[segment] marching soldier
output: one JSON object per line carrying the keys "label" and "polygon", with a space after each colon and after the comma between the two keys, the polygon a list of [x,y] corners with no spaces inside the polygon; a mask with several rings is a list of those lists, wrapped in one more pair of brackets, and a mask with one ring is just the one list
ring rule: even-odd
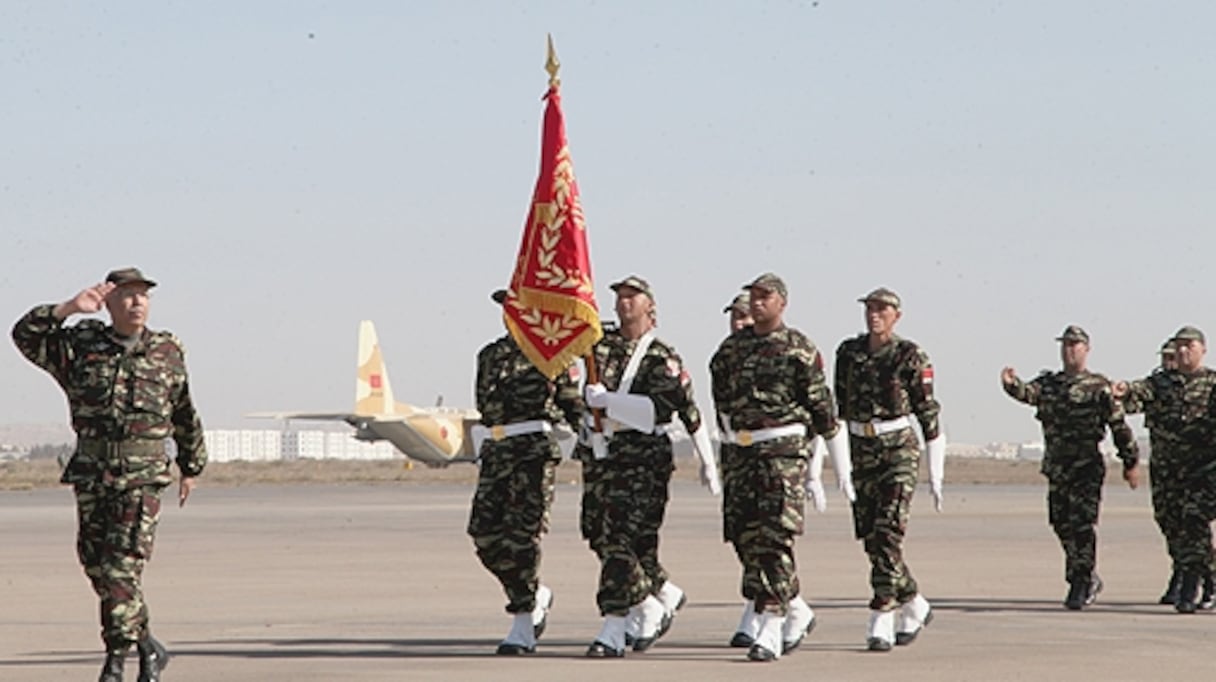
{"label": "marching soldier", "polygon": [[667,432],[677,417],[690,433],[702,463],[702,481],[717,494],[717,472],[708,434],[694,401],[691,380],[673,347],[655,337],[656,315],[653,291],[647,281],[634,275],[610,285],[617,297],[615,307],[620,327],[607,329],[593,351],[600,381],[585,386],[586,406],[604,410],[601,432],[591,433],[577,451],[583,463],[584,488],[580,529],[602,564],[596,601],[604,618],[603,628],[586,652],[588,657],[623,657],[627,636],[635,651],[645,651],[664,633],[685,601],[684,591],[672,582],[658,559],[659,533],[669,496],[669,481],[674,468],[672,444]]}
{"label": "marching soldier", "polygon": [[[1152,456],[1150,467],[1150,488],[1155,520],[1165,540],[1172,565],[1171,576],[1158,603],[1173,605],[1177,604],[1181,581],[1178,539],[1181,523],[1179,519],[1183,506],[1186,490],[1182,483],[1181,469],[1172,445],[1175,439],[1166,432],[1166,426],[1171,420],[1165,409],[1172,402],[1166,397],[1175,395],[1183,382],[1178,375],[1174,340],[1170,338],[1162,346],[1160,352],[1160,365],[1148,377],[1130,383],[1131,388],[1122,397],[1127,414],[1144,413],[1144,424],[1150,435],[1150,449]],[[1148,395],[1157,398],[1144,402],[1138,397]],[[1116,393],[1127,390],[1116,384]]]}
{"label": "marching soldier", "polygon": [[[109,272],[104,282],[85,289],[66,302],[36,306],[16,323],[11,334],[22,355],[49,373],[66,393],[77,438],[77,447],[60,480],[74,487],[78,516],[77,556],[100,601],[101,633],[107,652],[99,682],[121,682],[127,650],[134,644],[139,651],[139,682],[156,682],[169,659],[168,651],[150,634],[148,610],[141,589],[142,572],[152,553],[163,489],[173,482],[164,441],[171,437],[177,445],[176,461],[181,472],[179,505],[185,504],[206,462],[202,425],[191,399],[182,343],[170,332],[148,330],[149,290],[157,284],[132,267]],[[110,315],[111,325],[90,318],[70,327],[63,323],[72,315],[96,313],[104,307]]]}
{"label": "marching soldier", "polygon": [[[578,423],[582,408],[575,366],[550,381],[523,353],[510,334],[506,334],[482,348],[477,358],[476,399],[482,422],[472,430],[480,465],[478,482],[467,531],[472,538],[480,561],[499,581],[508,599],[506,610],[512,617],[512,627],[495,652],[501,656],[535,653],[537,638],[543,633],[554,593],[539,581],[541,536],[548,530],[555,485],[555,469],[561,458],[557,438]],[[507,291],[498,289],[490,297],[500,305],[506,300]]]}
{"label": "marching soldier", "polygon": [[[715,405],[723,432],[725,480],[723,510],[725,540],[732,543],[743,567],[741,593],[752,605],[757,623],[747,657],[754,661],[772,661],[799,645],[815,623],[814,612],[800,594],[794,551],[795,538],[803,532],[805,501],[812,438],[819,433],[827,439],[837,467],[841,489],[851,498],[847,445],[843,430],[839,428],[823,369],[823,358],[813,343],[799,331],[786,326],[783,320],[788,294],[784,281],[773,273],[765,273],[746,286],[753,326],[740,329],[724,340],[710,362]],[[743,622],[732,645],[738,641],[749,623]]]}
{"label": "marching soldier", "polygon": [[1106,468],[1099,445],[1109,427],[1123,465],[1123,478],[1133,490],[1139,483],[1138,449],[1131,431],[1125,422],[1123,405],[1114,397],[1107,377],[1087,370],[1090,337],[1082,328],[1070,324],[1060,336],[1063,370],[1055,372],[1045,371],[1028,383],[1021,380],[1012,367],[1004,367],[1001,378],[1005,392],[1014,399],[1037,408],[1036,418],[1041,422],[1046,448],[1040,471],[1048,480],[1048,517],[1065,553],[1065,576],[1070,588],[1063,604],[1070,610],[1079,610],[1095,601],[1103,586],[1096,570],[1096,526]]}
{"label": "marching soldier", "polygon": [[[1210,588],[1213,556],[1210,508],[1206,501],[1212,495],[1205,476],[1212,462],[1213,415],[1209,414],[1209,401],[1215,399],[1216,371],[1202,365],[1206,349],[1203,332],[1189,325],[1179,330],[1172,340],[1175,347],[1176,370],[1156,372],[1144,379],[1115,384],[1115,396],[1124,397],[1132,409],[1143,409],[1152,430],[1152,474],[1155,514],[1159,505],[1158,486],[1162,487],[1160,516],[1166,520],[1161,529],[1171,528],[1167,540],[1176,571],[1180,573],[1175,608],[1180,613],[1194,613],[1201,602],[1199,587]],[[1162,601],[1174,595],[1168,590]]]}
{"label": "marching soldier", "polygon": [[912,418],[916,418],[925,442],[925,455],[928,461],[930,488],[937,511],[942,511],[945,443],[939,424],[940,407],[933,394],[934,371],[927,355],[915,342],[896,336],[894,329],[902,314],[900,297],[890,289],[880,288],[857,300],[865,305],[866,332],[841,343],[836,354],[835,387],[841,418],[847,421],[857,498],[853,506],[855,536],[862,541],[871,566],[870,582],[873,592],[866,646],[873,651],[889,651],[893,645],[909,645],[932,619],[931,608],[903,559],[902,547],[916,484],[921,453]]}

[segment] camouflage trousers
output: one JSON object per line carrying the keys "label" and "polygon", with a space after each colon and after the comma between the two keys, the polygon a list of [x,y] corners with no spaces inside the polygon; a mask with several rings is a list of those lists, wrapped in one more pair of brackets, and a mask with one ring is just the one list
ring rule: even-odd
{"label": "camouflage trousers", "polygon": [[1204,482],[1202,467],[1188,466],[1189,462],[1162,455],[1171,452],[1162,448],[1154,453],[1150,472],[1154,517],[1165,538],[1175,571],[1205,577],[1211,575],[1216,558],[1212,546],[1210,491]]}
{"label": "camouflage trousers", "polygon": [[1105,475],[1105,465],[1100,457],[1065,468],[1061,467],[1048,473],[1048,520],[1060,543],[1065,555],[1065,578],[1070,584],[1080,580],[1088,580],[1096,570],[1096,526],[1098,519],[1102,488]]}
{"label": "camouflage trousers", "polygon": [[508,451],[488,452],[489,448],[483,448],[478,484],[473,500],[467,532],[472,537],[479,561],[500,581],[508,601],[506,608],[507,613],[529,612],[534,609],[536,591],[539,585],[539,568],[541,557],[541,537],[549,528],[550,510],[554,497],[556,460],[550,457],[547,447],[538,453],[526,451],[514,454],[531,455],[518,460]]}
{"label": "camouflage trousers", "polygon": [[723,520],[724,539],[732,543],[742,566],[741,593],[745,599],[754,600],[756,612],[771,611],[784,614],[790,601],[799,595],[800,587],[794,551],[795,538],[804,532],[806,458],[800,454],[784,456],[761,455],[755,447],[732,446],[732,460],[724,457]]}
{"label": "camouflage trousers", "polygon": [[871,566],[870,583],[873,595],[868,607],[872,610],[891,610],[913,599],[918,593],[918,586],[903,558],[902,545],[906,534],[912,499],[916,487],[920,450],[915,433],[909,428],[900,431],[871,438],[851,435],[850,439],[856,500],[852,506],[855,537],[862,542]]}
{"label": "camouflage trousers", "polygon": [[101,637],[108,649],[124,649],[144,638],[148,631],[148,611],[141,589],[141,576],[146,563],[151,557],[160,508],[160,487],[142,487],[123,489],[87,483],[76,483],[74,487],[78,519],[77,554],[84,571],[100,601]]}
{"label": "camouflage trousers", "polygon": [[610,459],[583,462],[583,493],[580,524],[582,535],[602,563],[596,599],[602,615],[626,615],[629,609],[660,589],[669,577],[658,558],[659,534],[669,497],[669,484],[673,468],[670,461],[644,464],[632,459]]}

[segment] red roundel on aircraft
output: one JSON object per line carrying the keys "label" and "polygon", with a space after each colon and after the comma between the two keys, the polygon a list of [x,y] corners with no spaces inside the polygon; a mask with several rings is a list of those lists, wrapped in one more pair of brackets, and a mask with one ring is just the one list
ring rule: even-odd
{"label": "red roundel on aircraft", "polygon": [[382,380],[380,374],[371,374],[369,377],[369,383],[372,389],[377,389],[381,388]]}
{"label": "red roundel on aircraft", "polygon": [[440,428],[440,437],[446,440],[448,437],[448,431],[446,427],[441,425]]}

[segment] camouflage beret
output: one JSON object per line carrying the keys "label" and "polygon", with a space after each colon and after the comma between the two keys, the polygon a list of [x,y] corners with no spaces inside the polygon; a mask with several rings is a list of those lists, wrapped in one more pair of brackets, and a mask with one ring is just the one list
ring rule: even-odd
{"label": "camouflage beret", "polygon": [[744,312],[748,312],[749,308],[750,296],[749,292],[742,292],[735,297],[730,304],[723,308],[723,313],[728,313],[734,310],[738,310]]}
{"label": "camouflage beret", "polygon": [[1079,342],[1090,343],[1090,338],[1086,331],[1076,325],[1068,325],[1060,336],[1054,340],[1064,342]]}
{"label": "camouflage beret", "polygon": [[1205,336],[1198,328],[1191,326],[1184,326],[1176,333],[1173,339],[1174,342],[1196,340],[1202,343],[1206,344]]}
{"label": "camouflage beret", "polygon": [[498,289],[489,294],[492,301],[500,305],[506,300],[508,293],[506,289]]}
{"label": "camouflage beret", "polygon": [[1163,343],[1159,352],[1162,355],[1174,355],[1176,352],[1176,345],[1174,339],[1172,338],[1167,340]]}
{"label": "camouflage beret", "polygon": [[651,287],[647,281],[640,277],[635,275],[630,275],[622,280],[611,284],[610,289],[617,293],[621,287],[627,287],[635,289],[646,295],[654,301],[654,296]]}
{"label": "camouflage beret", "polygon": [[755,288],[763,288],[779,294],[785,299],[788,299],[788,291],[785,283],[779,276],[772,272],[768,272],[759,276],[751,282],[742,286],[743,289],[748,290]]}
{"label": "camouflage beret", "polygon": [[858,299],[858,302],[867,303],[873,301],[887,304],[897,309],[901,308],[901,298],[893,291],[883,286],[872,291],[864,297]]}
{"label": "camouflage beret", "polygon": [[145,277],[139,269],[134,267],[129,267],[110,271],[105,278],[106,282],[121,286],[122,285],[135,282],[146,284],[150,288],[156,286],[156,282]]}

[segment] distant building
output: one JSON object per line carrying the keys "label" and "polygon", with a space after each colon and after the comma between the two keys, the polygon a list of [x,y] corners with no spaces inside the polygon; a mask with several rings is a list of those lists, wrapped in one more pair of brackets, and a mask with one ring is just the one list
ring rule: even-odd
{"label": "distant building", "polygon": [[239,461],[270,461],[308,459],[390,459],[403,456],[389,442],[366,442],[357,440],[351,432],[334,432],[318,430],[206,430],[204,436],[210,460],[216,462]]}

